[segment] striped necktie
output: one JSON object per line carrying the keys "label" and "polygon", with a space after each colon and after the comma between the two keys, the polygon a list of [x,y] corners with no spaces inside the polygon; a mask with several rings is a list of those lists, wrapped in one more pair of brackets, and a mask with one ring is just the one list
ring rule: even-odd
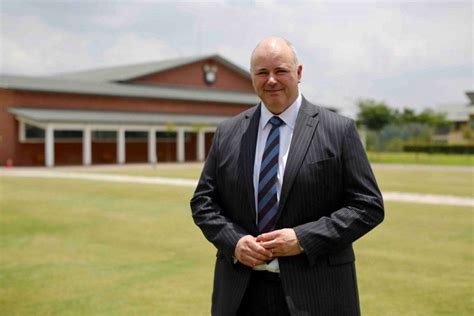
{"label": "striped necktie", "polygon": [[258,191],[258,227],[260,232],[263,233],[273,230],[276,223],[276,217],[278,208],[277,189],[277,179],[279,155],[279,146],[280,134],[279,127],[284,123],[278,116],[273,116],[269,121],[272,125],[270,132],[267,138],[260,168]]}

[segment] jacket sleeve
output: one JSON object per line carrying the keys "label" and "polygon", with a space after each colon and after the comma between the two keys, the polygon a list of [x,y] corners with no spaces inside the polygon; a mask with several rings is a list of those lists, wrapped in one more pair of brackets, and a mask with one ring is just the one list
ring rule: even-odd
{"label": "jacket sleeve", "polygon": [[240,238],[248,234],[245,230],[228,219],[225,215],[225,211],[221,206],[219,191],[217,185],[217,179],[218,173],[217,168],[219,156],[220,127],[216,131],[210,151],[193,197],[190,203],[194,222],[202,231],[205,236],[228,260],[232,260],[236,245]]}
{"label": "jacket sleeve", "polygon": [[342,141],[341,157],[343,172],[343,206],[329,215],[312,222],[306,223],[293,228],[311,264],[315,262],[319,256],[344,248],[365,234],[381,222],[384,217],[383,199],[376,182],[364,149],[358,135],[354,122],[350,120],[344,128],[344,137]]}

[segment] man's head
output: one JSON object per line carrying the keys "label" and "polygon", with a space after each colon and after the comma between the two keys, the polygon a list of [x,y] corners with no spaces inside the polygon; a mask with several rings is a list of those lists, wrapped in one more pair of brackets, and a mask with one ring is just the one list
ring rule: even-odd
{"label": "man's head", "polygon": [[298,84],[301,78],[302,70],[302,65],[298,63],[295,50],[288,40],[278,37],[270,37],[261,41],[254,50],[251,57],[251,77],[254,88],[257,94],[271,112],[275,114],[279,114],[288,108],[296,99],[299,93]]}

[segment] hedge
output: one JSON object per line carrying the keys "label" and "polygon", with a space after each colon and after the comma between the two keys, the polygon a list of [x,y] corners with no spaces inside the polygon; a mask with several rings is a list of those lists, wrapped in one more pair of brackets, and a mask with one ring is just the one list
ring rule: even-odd
{"label": "hedge", "polygon": [[471,144],[467,145],[436,145],[403,145],[403,152],[412,152],[433,153],[457,154],[474,154],[474,145]]}

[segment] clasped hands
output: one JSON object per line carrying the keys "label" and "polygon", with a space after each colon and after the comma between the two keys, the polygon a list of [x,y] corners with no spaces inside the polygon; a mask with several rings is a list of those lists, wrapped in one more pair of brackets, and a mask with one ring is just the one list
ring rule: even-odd
{"label": "clasped hands", "polygon": [[242,237],[238,242],[235,249],[234,255],[237,260],[246,266],[253,267],[267,262],[276,257],[297,255],[301,253],[296,234],[294,230],[289,228],[286,228],[262,234],[256,237],[249,235]]}

